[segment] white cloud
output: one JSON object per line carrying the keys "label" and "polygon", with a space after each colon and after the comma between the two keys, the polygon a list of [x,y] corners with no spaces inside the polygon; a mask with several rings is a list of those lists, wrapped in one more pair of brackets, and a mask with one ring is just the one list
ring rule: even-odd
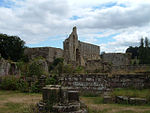
{"label": "white cloud", "polygon": [[[11,35],[16,35],[20,36],[24,40],[25,40],[27,44],[31,44],[38,43],[52,37],[61,36],[57,39],[51,39],[53,40],[64,39],[64,36],[70,34],[72,27],[76,25],[78,28],[79,38],[82,40],[93,43],[98,43],[98,39],[102,37],[108,37],[113,34],[120,34],[113,37],[114,42],[106,42],[100,45],[102,51],[115,52],[120,51],[118,52],[124,51],[130,45],[137,45],[140,37],[145,36],[149,37],[150,31],[150,14],[149,16],[150,8],[150,1],[148,0],[107,0],[49,0],[7,0],[15,3],[10,8],[6,8],[0,5],[0,14],[3,14],[0,17],[0,32],[5,33]],[[115,2],[114,6],[102,8],[98,6],[104,6],[110,4]],[[74,16],[81,17],[74,20],[69,19]],[[95,10],[94,7],[98,7]]]}

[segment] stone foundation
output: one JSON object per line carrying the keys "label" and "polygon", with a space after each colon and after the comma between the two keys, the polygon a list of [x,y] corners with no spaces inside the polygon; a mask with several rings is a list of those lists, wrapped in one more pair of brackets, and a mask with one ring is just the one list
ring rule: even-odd
{"label": "stone foundation", "polygon": [[79,100],[79,96],[78,91],[74,91],[69,89],[71,88],[63,87],[62,87],[58,85],[49,85],[43,88],[43,99],[38,105],[39,111],[49,111],[55,113],[87,113],[86,107],[82,107],[81,104],[81,102]]}

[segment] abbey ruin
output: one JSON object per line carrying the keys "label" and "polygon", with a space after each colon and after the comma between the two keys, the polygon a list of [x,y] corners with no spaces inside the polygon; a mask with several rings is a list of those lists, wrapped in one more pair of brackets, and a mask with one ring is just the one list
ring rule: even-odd
{"label": "abbey ruin", "polygon": [[[63,43],[63,49],[59,48],[49,47],[40,47],[30,48],[26,48],[24,52],[28,57],[31,61],[35,58],[40,57],[44,58],[46,60],[46,64],[44,61],[43,64],[44,65],[45,65],[44,69],[48,72],[48,65],[52,63],[56,58],[64,58],[64,63],[73,65],[74,67],[79,66],[85,67],[84,68],[85,70],[89,72],[93,72],[96,70],[100,70],[97,72],[104,72],[111,71],[111,69],[120,69],[120,66],[126,66],[130,65],[131,61],[131,56],[130,54],[122,53],[107,53],[100,55],[100,46],[95,45],[88,43],[79,41],[78,39],[77,28],[75,27],[74,26],[72,32],[69,36]],[[8,65],[7,67],[6,62],[7,61],[3,62],[1,60],[0,67],[0,74],[3,75],[8,75],[12,73],[11,71],[12,71],[9,63],[7,63]],[[15,69],[13,69],[15,73],[18,72],[17,68],[12,67]]]}
{"label": "abbey ruin", "polygon": [[78,40],[77,29],[78,28],[74,27],[71,34],[69,36],[63,43],[63,50],[59,48],[47,47],[28,48],[25,50],[25,54],[28,55],[29,58],[32,59],[36,57],[41,56],[46,59],[47,62],[50,63],[54,61],[54,59],[59,58],[64,58],[64,59],[67,64],[71,64],[75,66],[82,66],[87,68],[88,69],[92,69],[94,70],[105,66],[103,65],[107,63],[115,65],[129,65],[130,63],[130,56],[123,53],[119,54],[113,53],[113,55],[111,54],[107,54],[107,53],[102,56],[102,58],[101,59],[100,52],[100,48],[99,46],[88,43],[82,42]]}

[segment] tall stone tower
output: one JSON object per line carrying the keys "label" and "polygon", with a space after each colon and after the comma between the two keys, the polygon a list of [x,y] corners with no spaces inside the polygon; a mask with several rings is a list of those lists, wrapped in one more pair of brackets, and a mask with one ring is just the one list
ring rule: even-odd
{"label": "tall stone tower", "polygon": [[66,63],[71,63],[75,64],[77,60],[77,55],[79,51],[78,46],[78,41],[77,28],[75,27],[74,26],[72,32],[69,37],[70,38],[68,38],[63,42],[64,48],[64,58]]}
{"label": "tall stone tower", "polygon": [[68,38],[63,42],[64,48],[64,59],[66,63],[71,64],[78,66],[85,66],[87,62],[87,61],[92,60],[99,60],[100,58],[100,47],[95,45],[79,41],[78,38],[77,32],[77,28],[75,27],[73,27],[73,30],[69,37],[70,38]]}

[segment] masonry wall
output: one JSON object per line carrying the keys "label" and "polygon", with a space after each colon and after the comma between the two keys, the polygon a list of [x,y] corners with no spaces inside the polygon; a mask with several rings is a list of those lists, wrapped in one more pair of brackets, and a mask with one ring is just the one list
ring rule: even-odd
{"label": "masonry wall", "polygon": [[63,57],[63,50],[59,48],[47,47],[39,47],[37,48],[28,48],[25,50],[25,54],[30,58],[28,59],[33,59],[37,57],[41,57],[40,56],[46,59],[46,61],[50,63],[51,61],[52,63],[54,59],[57,58]]}
{"label": "masonry wall", "polygon": [[103,74],[81,74],[79,75],[63,75],[62,79],[61,77],[62,83],[62,85],[65,86],[71,87],[73,89],[83,92],[100,92],[104,90],[108,87],[107,75]]}
{"label": "masonry wall", "polygon": [[120,53],[106,53],[102,55],[102,59],[104,62],[108,62],[108,63],[112,64],[112,66],[128,65],[131,63],[131,55],[130,54]]}
{"label": "masonry wall", "polygon": [[112,66],[111,71],[114,72],[118,71],[131,72],[145,72],[150,70],[150,65],[121,65],[119,66]]}
{"label": "masonry wall", "polygon": [[2,57],[0,60],[0,76],[13,75],[20,75],[20,71],[16,64],[17,63],[11,62],[13,63],[6,61],[8,60],[4,60]]}
{"label": "masonry wall", "polygon": [[104,91],[108,89],[106,88],[138,88],[136,89],[145,88],[149,88],[150,86],[150,73],[141,73],[137,74],[115,74],[110,76],[107,74],[85,74],[67,75],[63,75],[63,77],[61,79],[63,85],[66,86],[72,87],[74,89],[78,90],[82,92],[99,92],[99,93]]}
{"label": "masonry wall", "polygon": [[79,66],[85,66],[85,63],[89,60],[96,60],[100,59],[100,47],[95,45],[82,42],[79,41],[78,38],[76,27],[74,27],[72,32],[67,39],[63,42],[64,46],[64,58],[66,63],[68,63]]}
{"label": "masonry wall", "polygon": [[95,45],[83,42],[80,42],[79,40],[79,48],[80,52],[84,59],[89,60],[96,60],[100,59],[100,47]]}

